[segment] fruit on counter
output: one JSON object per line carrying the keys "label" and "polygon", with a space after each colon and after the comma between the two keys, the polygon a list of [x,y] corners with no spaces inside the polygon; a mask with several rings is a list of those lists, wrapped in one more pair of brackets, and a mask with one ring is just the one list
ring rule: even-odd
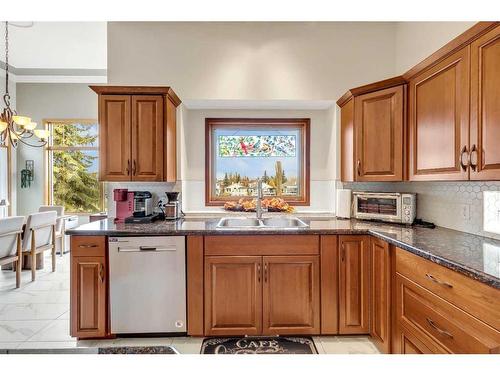
{"label": "fruit on counter", "polygon": [[[276,197],[270,197],[262,200],[262,207],[267,209],[272,212],[286,212],[290,213],[294,211],[294,208],[285,201],[284,199]],[[224,203],[224,209],[228,211],[240,211],[251,212],[256,210],[256,199],[248,199],[242,198],[237,201],[229,201]]]}

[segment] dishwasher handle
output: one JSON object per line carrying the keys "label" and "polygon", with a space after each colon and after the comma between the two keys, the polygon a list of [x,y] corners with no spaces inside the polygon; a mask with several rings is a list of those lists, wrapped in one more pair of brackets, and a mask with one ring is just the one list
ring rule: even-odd
{"label": "dishwasher handle", "polygon": [[163,247],[143,246],[139,246],[137,247],[118,247],[118,252],[150,252],[171,251],[177,251],[177,248],[173,246],[171,247]]}
{"label": "dishwasher handle", "polygon": [[140,251],[156,251],[157,249],[156,247],[146,246],[141,246],[139,247]]}

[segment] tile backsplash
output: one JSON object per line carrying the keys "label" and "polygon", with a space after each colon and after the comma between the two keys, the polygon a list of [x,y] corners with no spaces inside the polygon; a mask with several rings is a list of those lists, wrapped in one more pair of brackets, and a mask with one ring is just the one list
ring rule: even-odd
{"label": "tile backsplash", "polygon": [[[499,218],[500,212],[500,182],[479,182],[466,181],[462,182],[423,182],[371,183],[343,183],[344,187],[356,191],[405,192],[417,193],[417,217],[443,227],[494,238],[500,239],[500,222]],[[487,195],[486,201],[484,192],[496,192]],[[490,230],[485,232],[484,228]]]}

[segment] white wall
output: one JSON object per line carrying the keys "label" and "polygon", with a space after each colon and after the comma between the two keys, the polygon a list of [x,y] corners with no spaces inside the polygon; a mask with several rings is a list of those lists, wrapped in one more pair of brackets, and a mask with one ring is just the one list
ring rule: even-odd
{"label": "white wall", "polygon": [[[97,119],[97,95],[89,89],[87,84],[40,84],[18,83],[17,88],[17,106],[18,112],[31,117],[40,127],[44,119]],[[34,160],[35,170],[35,179],[30,188],[21,189],[19,180],[17,185],[18,203],[18,214],[25,215],[37,211],[39,206],[44,203],[44,187],[46,183],[43,175],[44,159],[44,149],[20,145],[17,151],[17,160],[19,168],[23,168],[26,160]]]}
{"label": "white wall", "polygon": [[396,28],[396,62],[395,66],[397,74],[402,74],[437,50],[475,24],[475,22],[398,22]]}
{"label": "white wall", "polygon": [[[10,41],[9,56],[10,64],[16,68],[55,69],[106,69],[106,22],[34,22],[33,26],[28,28],[15,27],[14,25],[9,25],[9,37]],[[2,21],[2,38],[0,38],[0,51],[4,51],[3,29],[5,25]],[[4,57],[2,52],[2,62]]]}
{"label": "white wall", "polygon": [[205,207],[205,118],[214,117],[253,118],[311,118],[310,131],[311,135],[310,146],[310,190],[311,202],[310,206],[296,206],[297,211],[320,212],[334,213],[335,201],[335,187],[336,161],[334,156],[336,152],[336,133],[331,110],[243,110],[220,109],[216,110],[186,110],[183,117],[180,144],[181,154],[181,174],[183,197],[183,207],[186,212],[220,211],[220,207]]}
{"label": "white wall", "polygon": [[270,100],[275,99],[314,100],[324,99],[335,100],[351,87],[390,77],[394,74],[395,62],[395,23],[349,22],[251,22],[205,23],[183,22],[110,22],[108,26],[108,83],[113,84],[135,84],[172,85],[182,100],[205,99]]}
{"label": "white wall", "polygon": [[[187,105],[202,100],[227,100],[235,102],[289,100],[304,101],[335,100],[351,87],[394,76],[395,60],[395,23],[343,22],[248,23],[138,22],[109,22],[108,27],[108,80],[109,84],[171,85]],[[330,110],[312,111],[282,110],[240,110],[218,109],[195,110],[183,108],[179,112],[179,155],[184,209],[191,212],[213,210],[204,206],[204,117],[311,117],[311,206],[297,208],[303,210],[333,212],[336,172],[336,109],[332,106]]]}

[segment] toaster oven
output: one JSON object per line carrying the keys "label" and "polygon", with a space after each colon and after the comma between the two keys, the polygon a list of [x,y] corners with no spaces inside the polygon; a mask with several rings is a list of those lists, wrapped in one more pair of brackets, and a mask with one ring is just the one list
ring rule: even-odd
{"label": "toaster oven", "polygon": [[408,224],[412,224],[416,216],[416,194],[412,193],[386,193],[364,192],[353,192],[353,217],[359,219],[374,220],[397,223]]}

